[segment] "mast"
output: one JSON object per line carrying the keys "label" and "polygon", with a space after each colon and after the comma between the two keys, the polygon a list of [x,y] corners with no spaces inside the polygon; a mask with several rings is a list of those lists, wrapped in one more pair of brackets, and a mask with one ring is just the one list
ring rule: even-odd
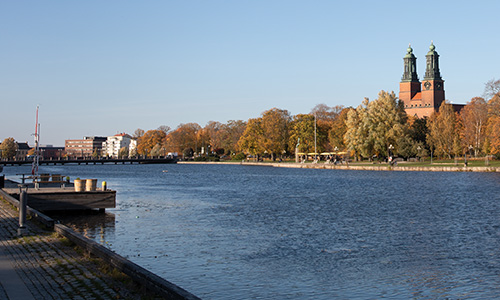
{"label": "mast", "polygon": [[32,166],[32,171],[33,179],[34,183],[38,177],[39,157],[39,153],[40,153],[39,149],[39,145],[40,125],[38,119],[38,115],[39,107],[37,104],[36,113],[36,120],[34,138],[35,145],[34,158]]}

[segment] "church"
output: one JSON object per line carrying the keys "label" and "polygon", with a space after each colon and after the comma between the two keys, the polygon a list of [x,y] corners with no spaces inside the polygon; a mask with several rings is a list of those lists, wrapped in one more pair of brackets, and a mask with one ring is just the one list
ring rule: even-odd
{"label": "church", "polygon": [[[441,77],[439,66],[439,56],[435,48],[432,42],[426,57],[426,69],[423,82],[419,81],[417,73],[416,58],[410,45],[407,50],[407,53],[404,57],[404,71],[400,85],[399,99],[403,101],[405,110],[408,115],[415,116],[421,118],[431,116],[432,112],[437,112],[441,105],[445,100],[444,81]],[[464,106],[462,105],[453,105],[455,110],[458,111]]]}

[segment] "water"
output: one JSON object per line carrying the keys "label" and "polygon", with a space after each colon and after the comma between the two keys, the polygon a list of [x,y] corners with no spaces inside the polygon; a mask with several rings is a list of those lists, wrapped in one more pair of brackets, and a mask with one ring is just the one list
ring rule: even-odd
{"label": "water", "polygon": [[[41,172],[69,175],[72,179],[76,177],[106,179],[110,188],[117,190],[117,208],[108,210],[106,215],[80,217],[68,214],[63,220],[120,254],[204,299],[372,299],[376,298],[399,299],[486,299],[496,298],[500,293],[500,175],[493,173],[401,172],[384,172],[294,169],[222,165],[111,165],[83,166],[43,166]],[[4,171],[9,179],[15,173],[29,172],[29,167],[6,167]]]}

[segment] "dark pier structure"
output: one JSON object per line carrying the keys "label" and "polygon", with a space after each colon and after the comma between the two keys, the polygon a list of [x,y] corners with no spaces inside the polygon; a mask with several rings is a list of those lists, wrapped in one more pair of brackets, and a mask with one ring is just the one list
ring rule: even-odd
{"label": "dark pier structure", "polygon": [[[39,165],[53,165],[76,164],[80,165],[85,163],[86,165],[93,164],[136,164],[165,164],[176,163],[177,161],[176,159],[169,157],[152,157],[144,158],[146,157],[130,158],[109,158],[105,157],[97,158],[90,157],[88,158],[70,158],[48,159],[39,159]],[[30,159],[26,159],[24,160],[0,160],[0,166],[8,166],[32,164],[34,162]]]}

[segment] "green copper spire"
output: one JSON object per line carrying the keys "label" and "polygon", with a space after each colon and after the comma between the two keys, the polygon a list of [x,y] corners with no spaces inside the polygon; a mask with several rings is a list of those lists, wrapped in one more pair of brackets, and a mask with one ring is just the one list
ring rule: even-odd
{"label": "green copper spire", "polygon": [[413,53],[413,49],[411,47],[411,43],[407,49],[407,53],[404,57],[404,72],[402,78],[402,82],[411,82],[413,81],[418,82],[418,78],[416,68],[416,58]]}
{"label": "green copper spire", "polygon": [[439,69],[439,54],[435,51],[435,47],[432,41],[431,44],[429,48],[430,49],[426,56],[426,70],[424,80],[442,80]]}

